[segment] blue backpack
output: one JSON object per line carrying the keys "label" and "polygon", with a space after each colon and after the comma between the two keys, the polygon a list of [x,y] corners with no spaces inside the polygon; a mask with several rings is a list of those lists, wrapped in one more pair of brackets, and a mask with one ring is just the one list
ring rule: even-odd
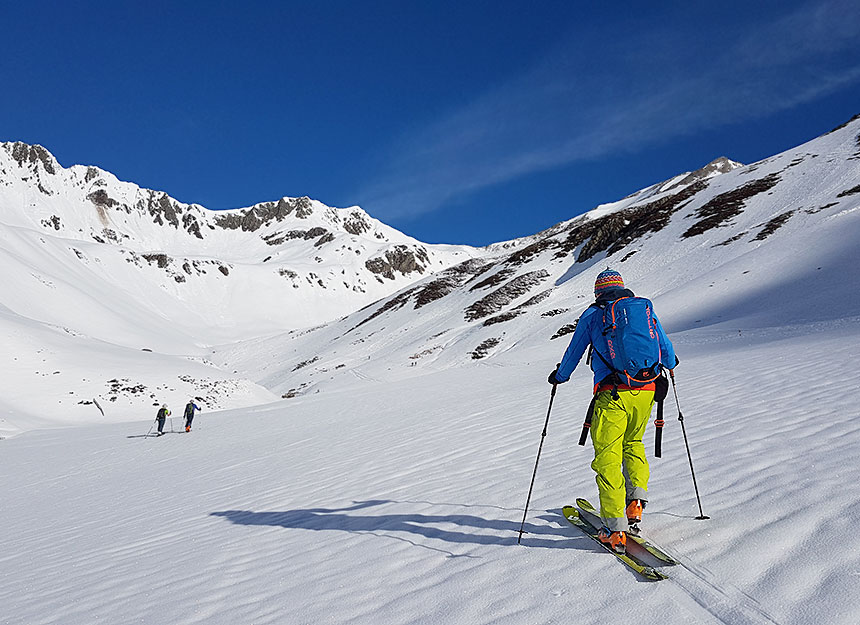
{"label": "blue backpack", "polygon": [[638,297],[622,297],[613,302],[597,306],[602,309],[603,318],[602,344],[594,344],[594,351],[614,374],[613,383],[626,385],[635,388],[654,382],[661,374],[662,370],[660,345],[656,322],[653,316],[653,305],[649,299]]}

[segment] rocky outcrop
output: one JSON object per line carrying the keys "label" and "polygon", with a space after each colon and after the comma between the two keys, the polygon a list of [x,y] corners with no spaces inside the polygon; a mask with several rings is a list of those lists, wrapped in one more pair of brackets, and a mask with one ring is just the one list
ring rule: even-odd
{"label": "rocky outcrop", "polygon": [[112,208],[119,205],[119,202],[109,197],[108,193],[103,189],[99,189],[92,192],[87,195],[87,200],[88,200],[98,207],[108,208]]}
{"label": "rocky outcrop", "polygon": [[178,205],[174,204],[166,193],[161,193],[153,191],[149,191],[146,203],[146,210],[153,218],[153,222],[159,225],[169,224],[178,229],[180,224],[177,212],[183,210]]}
{"label": "rocky outcrop", "polygon": [[661,230],[668,224],[673,214],[682,208],[694,196],[707,186],[707,181],[699,181],[676,193],[645,204],[625,209],[591,220],[571,225],[566,237],[559,245],[559,250],[554,257],[561,258],[568,256],[582,246],[575,262],[583,262],[605,251],[609,256],[648,234]]}
{"label": "rocky outcrop", "polygon": [[488,277],[471,286],[470,291],[473,291],[485,288],[493,287],[507,280],[516,270],[514,267],[506,267],[492,274]]}
{"label": "rocky outcrop", "polygon": [[434,301],[441,299],[461,286],[475,275],[479,275],[493,264],[477,259],[470,259],[440,273],[438,278],[426,284],[418,290],[414,307],[416,310]]}
{"label": "rocky outcrop", "polygon": [[545,270],[538,270],[523,274],[511,280],[501,287],[467,307],[465,311],[465,317],[467,321],[474,321],[488,316],[497,312],[531,290],[549,277],[549,273]]}
{"label": "rocky outcrop", "polygon": [[661,188],[661,193],[672,189],[684,187],[713,177],[718,174],[727,173],[737,168],[742,167],[742,164],[732,161],[726,157],[719,157],[700,169],[689,174],[679,181],[666,188]]}
{"label": "rocky outcrop", "polygon": [[425,249],[421,247],[411,249],[405,245],[398,245],[391,249],[386,251],[383,256],[370,259],[365,262],[365,267],[370,271],[391,280],[395,280],[395,272],[405,275],[415,272],[423,273],[429,262],[429,258]]}
{"label": "rocky outcrop", "polygon": [[358,236],[371,229],[370,223],[360,215],[353,214],[343,222],[343,229],[349,233]]}
{"label": "rocky outcrop", "polygon": [[378,317],[386,312],[396,310],[406,305],[417,287],[414,287],[402,292],[390,299],[372,314],[351,328],[345,333],[347,334],[368,322]]}
{"label": "rocky outcrop", "polygon": [[307,197],[299,198],[283,198],[276,202],[270,202],[259,204],[251,208],[218,215],[215,219],[216,226],[229,230],[241,229],[246,232],[255,232],[264,226],[268,226],[275,222],[283,221],[286,217],[294,213],[295,217],[305,219],[313,213],[311,200]]}
{"label": "rocky outcrop", "polygon": [[56,215],[52,215],[51,218],[42,220],[41,222],[44,227],[49,228],[53,227],[58,232],[61,228],[61,222],[60,218]]}
{"label": "rocky outcrop", "polygon": [[760,241],[765,239],[772,234],[789,220],[789,219],[796,211],[790,210],[772,218],[766,223],[762,225],[762,229],[752,241]]}
{"label": "rocky outcrop", "polygon": [[276,246],[281,244],[289,240],[303,239],[308,240],[320,238],[323,242],[317,241],[314,245],[320,245],[325,242],[332,240],[334,238],[329,231],[321,227],[315,227],[308,230],[293,230],[286,232],[273,233],[262,237],[265,242],[269,245]]}
{"label": "rocky outcrop", "polygon": [[775,186],[780,180],[779,174],[773,173],[766,177],[746,183],[740,187],[714,197],[695,211],[694,216],[699,220],[683,233],[682,238],[687,238],[699,235],[711,229],[727,225],[730,220],[742,212],[746,201],[758,194],[766,192]]}
{"label": "rocky outcrop", "polygon": [[487,356],[490,350],[498,345],[503,340],[499,337],[493,337],[485,340],[476,347],[470,354],[472,359],[481,359]]}
{"label": "rocky outcrop", "polygon": [[56,174],[58,165],[57,161],[54,158],[45,148],[39,145],[30,145],[20,142],[15,142],[8,149],[13,159],[19,163],[22,167],[28,164],[35,166],[41,165],[45,172],[52,175]]}

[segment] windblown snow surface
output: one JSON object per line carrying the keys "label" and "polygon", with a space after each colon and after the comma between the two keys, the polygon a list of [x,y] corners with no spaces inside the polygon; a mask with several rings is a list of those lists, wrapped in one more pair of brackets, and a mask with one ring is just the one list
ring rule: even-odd
{"label": "windblown snow surface", "polygon": [[[485,624],[600,623],[853,625],[860,621],[860,535],[854,528],[860,503],[860,416],[854,394],[860,385],[860,281],[855,261],[860,228],[860,193],[844,193],[859,183],[858,159],[839,161],[839,181],[827,179],[827,160],[839,146],[852,146],[860,121],[797,150],[819,154],[815,166],[757,197],[734,223],[738,232],[794,207],[796,214],[770,238],[719,245],[732,233],[724,228],[665,247],[693,222],[679,212],[667,228],[639,247],[640,265],[620,262],[628,248],[593,263],[555,263],[550,272],[556,286],[535,313],[480,329],[462,329],[465,288],[427,306],[422,323],[410,309],[392,307],[350,334],[374,309],[370,308],[316,330],[232,345],[214,353],[278,397],[301,377],[308,392],[255,407],[201,413],[187,435],[176,416],[163,437],[152,438],[150,419],[37,429],[0,441],[0,622],[17,625],[117,623],[178,624]],[[552,330],[575,319],[586,303],[589,287],[605,262],[617,266],[636,293],[650,295],[682,361],[677,370],[677,389],[706,520],[701,522],[674,396],[668,396],[662,459],[653,459],[649,501],[644,532],[679,560],[663,582],[644,582],[561,517],[560,508],[580,496],[596,500],[590,448],[576,445],[592,382],[584,362],[555,395],[521,545],[516,542],[551,394],[545,378],[561,357],[569,337],[549,341]],[[466,349],[501,328],[503,348],[472,359]],[[724,191],[752,173],[741,169],[714,178]],[[567,305],[569,313],[543,317],[537,313]],[[438,339],[427,332],[434,324],[448,332]],[[652,452],[654,428],[649,427],[645,446]],[[752,167],[785,167],[778,159]],[[18,390],[37,398],[35,385]]]}

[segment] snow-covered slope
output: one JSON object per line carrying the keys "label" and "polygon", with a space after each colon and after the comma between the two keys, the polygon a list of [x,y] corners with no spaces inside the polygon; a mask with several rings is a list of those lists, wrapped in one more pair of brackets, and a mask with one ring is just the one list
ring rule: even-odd
{"label": "snow-covered slope", "polygon": [[7,340],[9,358],[0,372],[0,433],[9,433],[51,423],[71,423],[103,418],[92,402],[101,400],[110,420],[133,418],[163,402],[181,403],[194,395],[210,409],[272,401],[276,396],[246,379],[234,366],[220,369],[205,359],[208,346],[314,325],[343,316],[422,277],[483,252],[465,246],[425,245],[375,220],[358,207],[334,209],[307,198],[284,198],[243,209],[217,212],[175,201],[164,193],[140,188],[96,167],[62,167],[44,147],[4,142],[0,147],[0,332]]}
{"label": "snow-covered slope", "polygon": [[653,186],[616,203],[608,204],[511,246],[492,248],[493,257],[474,258],[429,277],[346,318],[317,328],[233,346],[216,354],[215,361],[234,364],[277,393],[292,394],[335,387],[347,376],[390,380],[417,375],[482,359],[491,364],[497,356],[513,349],[524,359],[551,341],[559,358],[578,314],[591,302],[594,277],[608,265],[620,271],[633,291],[653,298],[665,327],[671,332],[697,330],[698,336],[753,333],[769,328],[857,319],[860,308],[860,278],[855,259],[860,233],[860,119],[855,119],[835,131],[789,151],[743,168],[724,160],[724,173],[713,175],[714,167]]}
{"label": "snow-covered slope", "polygon": [[[678,369],[678,389],[707,521],[694,521],[698,511],[674,403],[668,406],[662,460],[654,460],[644,530],[683,563],[665,570],[670,580],[645,584],[560,517],[560,507],[581,496],[596,500],[590,450],[576,444],[589,393],[588,374],[578,370],[555,398],[521,546],[516,541],[550,395],[545,375],[562,347],[556,340],[524,353],[517,350],[409,379],[378,381],[345,378],[327,391],[259,407],[197,416],[193,432],[144,439],[150,421],[32,432],[1,442],[0,601],[3,625],[143,623],[150,625],[234,624],[477,625],[656,623],[667,625],[855,625],[860,609],[855,577],[860,568],[860,536],[852,529],[860,497],[852,486],[860,479],[860,425],[851,391],[860,384],[856,366],[834,377],[833,365],[857,360],[858,323],[834,322],[807,328],[776,327],[741,336],[728,329],[717,335],[694,328],[671,334],[684,361]],[[689,296],[705,298],[712,288],[693,285]],[[653,429],[645,440],[651,454]]]}
{"label": "snow-covered slope", "polygon": [[[678,177],[541,233],[489,249],[331,323],[192,353],[120,345],[83,334],[77,327],[88,314],[105,324],[105,336],[130,330],[108,325],[133,310],[133,296],[111,297],[111,288],[89,278],[90,267],[63,260],[62,244],[83,246],[81,239],[44,236],[23,220],[2,229],[5,269],[35,304],[46,301],[39,288],[55,289],[72,303],[53,313],[62,324],[29,317],[0,299],[0,332],[6,348],[0,376],[0,427],[5,432],[93,420],[97,425],[31,431],[0,442],[0,607],[0,621],[13,625],[120,623],[176,624],[293,623],[518,625],[568,622],[760,625],[854,625],[860,612],[855,576],[860,569],[860,536],[851,528],[860,499],[852,485],[860,481],[860,426],[852,390],[860,386],[860,277],[855,260],[860,231],[860,116],[829,134],[765,161],[688,181]],[[644,530],[680,561],[657,586],[640,580],[560,517],[560,508],[580,496],[596,497],[590,451],[575,445],[592,388],[584,366],[555,395],[547,437],[540,436],[550,399],[546,376],[562,354],[578,312],[590,301],[594,276],[608,264],[620,270],[631,289],[651,297],[680,357],[677,386],[707,521],[694,521],[698,511],[675,404],[668,406],[662,459],[654,460]],[[175,412],[192,392],[208,400],[192,432],[149,438],[152,414],[141,416],[139,405],[169,397]],[[182,345],[191,312],[181,322],[140,314],[133,341]],[[539,444],[543,449],[521,547],[517,535]],[[79,403],[97,392],[106,406],[103,419],[93,404]],[[107,380],[109,370],[134,373]],[[42,273],[55,265],[70,273]]]}
{"label": "snow-covered slope", "polygon": [[[334,209],[307,198],[285,198],[243,209],[216,212],[176,201],[164,193],[141,188],[94,167],[75,166],[64,169],[44,147],[5,142],[0,145],[0,219],[4,265],[17,262],[28,266],[30,277],[24,284],[8,284],[0,293],[0,301],[20,314],[47,322],[64,323],[69,294],[49,288],[47,282],[68,283],[84,292],[99,289],[112,295],[76,305],[96,307],[77,330],[127,346],[138,346],[141,332],[154,334],[144,320],[156,315],[170,320],[177,333],[185,334],[191,343],[234,340],[280,330],[304,327],[335,319],[422,277],[479,253],[465,246],[425,245],[375,220],[358,207]],[[24,268],[12,267],[11,275],[28,275]],[[129,315],[131,308],[143,311],[137,318]],[[111,309],[122,302],[124,310]]]}

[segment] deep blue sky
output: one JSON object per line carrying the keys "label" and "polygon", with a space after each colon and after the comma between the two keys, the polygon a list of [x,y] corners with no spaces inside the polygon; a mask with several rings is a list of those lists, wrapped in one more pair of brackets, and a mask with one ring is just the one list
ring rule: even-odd
{"label": "deep blue sky", "polygon": [[447,2],[252,2],[31,2],[3,3],[0,45],[0,139],[44,144],[64,166],[93,163],[125,179],[210,208],[235,208],[285,196],[307,195],[333,206],[361,205],[372,215],[423,241],[481,245],[528,234],[723,155],[748,164],[818,136],[860,112],[860,13],[855,0],[653,3],[630,9],[627,3],[469,1]]}

